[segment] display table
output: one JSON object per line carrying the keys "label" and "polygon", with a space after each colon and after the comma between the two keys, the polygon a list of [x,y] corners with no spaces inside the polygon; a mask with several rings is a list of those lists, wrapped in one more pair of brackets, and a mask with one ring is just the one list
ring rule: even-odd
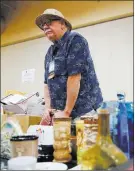
{"label": "display table", "polygon": [[[130,159],[129,161],[124,164],[121,165],[116,167],[110,168],[107,170],[112,171],[134,171],[134,163],[133,159]],[[81,166],[79,165],[77,166],[76,166],[70,169],[69,167],[69,170],[81,170]],[[94,171],[98,171],[98,170],[96,170]],[[99,171],[102,171],[100,169]]]}
{"label": "display table", "polygon": [[[110,171],[134,171],[133,166],[133,159],[130,160],[126,163],[122,165],[112,168],[108,169]],[[76,166],[76,161],[70,161],[72,162],[68,163],[67,162],[68,170],[81,170],[81,169],[80,165]],[[7,170],[7,160],[5,159],[0,159],[1,163],[1,167],[2,166],[2,162],[4,162],[5,165],[4,170]],[[97,171],[99,170],[94,170]]]}

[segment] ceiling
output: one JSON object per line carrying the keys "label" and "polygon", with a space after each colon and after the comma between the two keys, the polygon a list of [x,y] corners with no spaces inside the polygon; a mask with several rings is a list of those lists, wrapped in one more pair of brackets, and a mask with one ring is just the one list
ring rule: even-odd
{"label": "ceiling", "polygon": [[17,1],[13,0],[15,1],[7,0],[9,1],[3,0],[0,1],[1,9],[1,34],[3,33],[11,20],[14,16],[17,11],[18,11],[19,7],[21,7],[22,3],[22,1]]}
{"label": "ceiling", "polygon": [[[50,8],[54,8],[62,12],[67,20],[71,22],[73,29],[81,28],[82,27],[104,22],[122,18],[125,17],[133,16],[133,1],[65,1],[39,0],[35,1],[33,0],[27,1],[23,0],[19,1],[11,1],[2,0],[2,5],[3,9],[1,15],[3,15],[5,19],[5,23],[4,23],[0,25],[5,26],[2,33],[1,38],[1,45],[2,47],[22,42],[30,40],[37,38],[43,37],[44,35],[43,31],[42,31],[35,25],[35,21],[36,17],[42,13],[45,9]],[[9,7],[5,6],[6,3]]]}

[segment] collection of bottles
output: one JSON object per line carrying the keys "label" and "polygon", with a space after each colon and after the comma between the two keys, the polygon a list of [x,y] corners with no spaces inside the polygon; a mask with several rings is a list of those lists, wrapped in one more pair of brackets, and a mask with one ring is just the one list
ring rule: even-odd
{"label": "collection of bottles", "polygon": [[[133,158],[134,148],[133,135],[134,131],[133,120],[133,106],[129,105],[129,103],[125,103],[125,94],[121,93],[117,93],[118,100],[118,104],[116,110],[116,112],[113,117],[113,129],[111,133],[110,128],[110,114],[108,111],[106,103],[103,103],[102,107],[98,110],[98,132],[96,137],[96,141],[92,144],[88,146],[83,145],[86,144],[84,143],[83,142],[82,146],[78,145],[78,164],[80,164],[82,170],[108,169],[108,168],[117,166],[118,165],[122,164],[128,161],[128,159]],[[84,121],[84,127],[81,126],[85,133],[85,125],[87,128],[87,132],[90,136],[90,132],[88,132],[88,126],[87,126]],[[85,136],[83,137],[82,135],[81,142]],[[91,131],[91,135],[93,134]]]}
{"label": "collection of bottles", "polygon": [[133,107],[133,103],[125,101],[125,94],[123,93],[118,93],[117,96],[118,100],[116,110],[115,108],[115,113],[111,114],[113,115],[112,118],[113,125],[112,127],[111,136],[114,143],[125,153],[128,158],[128,159],[132,159],[134,155],[134,118]]}
{"label": "collection of bottles", "polygon": [[108,169],[108,168],[112,167],[125,163],[128,159],[122,150],[119,149],[113,142],[110,135],[110,134],[109,113],[106,107],[106,103],[103,103],[103,105],[98,111],[98,132],[95,143],[87,148],[86,149],[84,145],[82,152],[81,153],[81,162],[80,160],[81,169],[84,170]]}

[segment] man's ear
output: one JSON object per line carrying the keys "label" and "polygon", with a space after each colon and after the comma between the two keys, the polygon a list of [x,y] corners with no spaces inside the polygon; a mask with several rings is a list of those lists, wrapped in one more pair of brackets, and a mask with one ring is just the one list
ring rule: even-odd
{"label": "man's ear", "polygon": [[61,29],[64,30],[65,29],[65,25],[63,24],[61,24]]}
{"label": "man's ear", "polygon": [[65,23],[62,19],[61,24],[61,28],[63,31],[66,27]]}

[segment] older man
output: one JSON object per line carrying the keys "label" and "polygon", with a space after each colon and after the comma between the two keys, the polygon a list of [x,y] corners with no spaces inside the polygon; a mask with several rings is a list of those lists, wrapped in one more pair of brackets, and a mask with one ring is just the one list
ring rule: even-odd
{"label": "older man", "polygon": [[95,111],[99,107],[103,100],[101,91],[99,87],[99,82],[98,82],[93,63],[90,53],[87,40],[83,36],[78,33],[71,31],[72,27],[70,23],[64,17],[62,13],[54,9],[47,9],[41,15],[36,18],[36,23],[39,28],[43,30],[46,36],[53,44],[48,50],[45,59],[45,64],[44,87],[45,108],[44,121],[45,124],[49,124],[51,119],[50,114],[53,109],[59,110],[55,113],[55,117],[71,117],[74,119],[77,117],[84,115],[94,109]]}

